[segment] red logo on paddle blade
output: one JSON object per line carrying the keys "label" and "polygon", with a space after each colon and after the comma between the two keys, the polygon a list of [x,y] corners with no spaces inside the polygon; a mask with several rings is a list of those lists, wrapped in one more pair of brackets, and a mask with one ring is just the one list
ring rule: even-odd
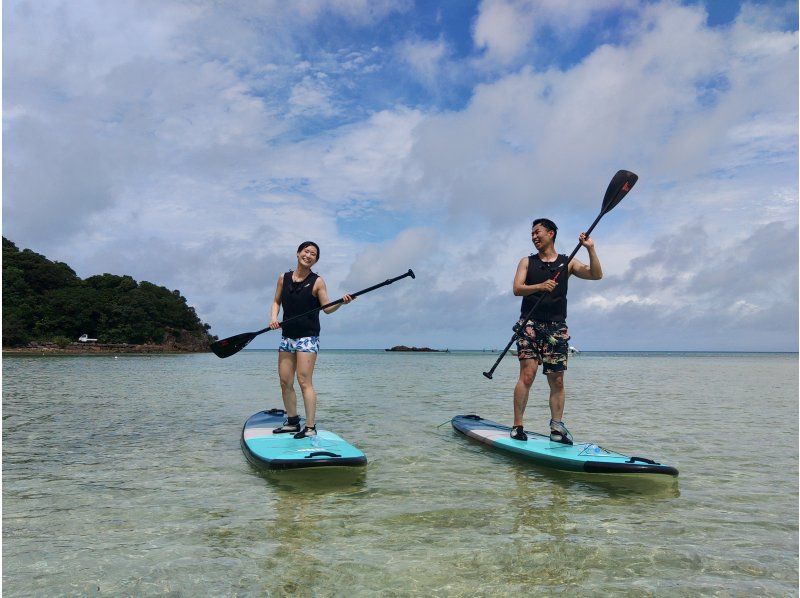
{"label": "red logo on paddle blade", "polygon": [[631,187],[629,182],[627,182],[623,185],[622,190],[622,191],[627,192],[629,191]]}

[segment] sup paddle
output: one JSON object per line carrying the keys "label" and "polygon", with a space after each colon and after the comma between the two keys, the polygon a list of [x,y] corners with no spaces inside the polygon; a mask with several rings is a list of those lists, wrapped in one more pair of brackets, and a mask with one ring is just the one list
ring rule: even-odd
{"label": "sup paddle", "polygon": [[[619,170],[612,178],[605,193],[600,213],[585,233],[587,238],[603,216],[614,208],[634,186],[638,179],[637,175],[629,171]],[[515,333],[489,371],[482,374],[487,378],[492,379],[493,373],[512,345],[523,334],[524,324],[530,320],[536,308],[547,293],[542,293],[534,304],[524,317],[522,325],[518,323],[512,328]],[[565,264],[568,276],[569,264],[580,249],[582,244],[578,244],[569,256]],[[563,270],[559,270],[551,280],[557,280]]]}
{"label": "sup paddle", "polygon": [[[244,348],[257,336],[272,329],[269,326],[258,331],[243,333],[217,341],[211,344],[210,348],[214,354],[221,358],[226,358],[235,354]],[[405,273],[349,295],[354,298],[395,282],[407,277],[415,278],[414,272],[410,269]],[[287,323],[322,310],[342,303],[344,299],[341,298],[337,300],[305,312],[287,319],[280,323],[281,327]]]}

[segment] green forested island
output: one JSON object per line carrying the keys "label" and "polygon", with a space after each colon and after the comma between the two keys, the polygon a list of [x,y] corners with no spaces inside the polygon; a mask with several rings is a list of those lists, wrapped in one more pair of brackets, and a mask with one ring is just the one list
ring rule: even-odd
{"label": "green forested island", "polygon": [[128,275],[99,274],[82,280],[66,263],[52,261],[28,249],[20,250],[14,243],[3,237],[2,282],[3,286],[2,343],[4,347],[23,347],[36,343],[54,343],[61,348],[74,342],[82,335],[87,335],[101,344],[162,345],[174,350],[204,351],[215,338],[209,334],[209,325],[203,323],[178,290],[173,291],[146,281],[138,282]]}

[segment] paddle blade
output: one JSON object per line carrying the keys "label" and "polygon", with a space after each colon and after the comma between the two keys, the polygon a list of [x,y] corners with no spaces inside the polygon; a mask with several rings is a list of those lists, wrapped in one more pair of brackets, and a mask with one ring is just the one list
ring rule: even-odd
{"label": "paddle blade", "polygon": [[210,347],[214,354],[221,358],[226,358],[238,352],[248,345],[258,334],[250,332],[240,334],[212,343]]}
{"label": "paddle blade", "polygon": [[623,170],[619,170],[614,176],[610,182],[604,197],[601,212],[604,214],[612,210],[625,196],[632,188],[638,180],[638,176],[630,171]]}

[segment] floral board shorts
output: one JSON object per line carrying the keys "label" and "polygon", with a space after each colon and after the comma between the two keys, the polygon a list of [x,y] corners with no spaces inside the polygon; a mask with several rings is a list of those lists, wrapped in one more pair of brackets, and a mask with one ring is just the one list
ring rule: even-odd
{"label": "floral board shorts", "polygon": [[277,351],[294,353],[298,352],[315,353],[319,353],[320,345],[319,336],[311,336],[295,339],[286,337],[282,337],[281,342]]}
{"label": "floral board shorts", "polygon": [[[523,330],[525,335],[534,339],[533,343],[521,336],[517,340],[518,360],[535,359],[543,364],[543,374],[566,371],[569,352],[569,333],[565,322],[547,321],[529,321]],[[521,318],[518,322],[521,326],[523,322]]]}

